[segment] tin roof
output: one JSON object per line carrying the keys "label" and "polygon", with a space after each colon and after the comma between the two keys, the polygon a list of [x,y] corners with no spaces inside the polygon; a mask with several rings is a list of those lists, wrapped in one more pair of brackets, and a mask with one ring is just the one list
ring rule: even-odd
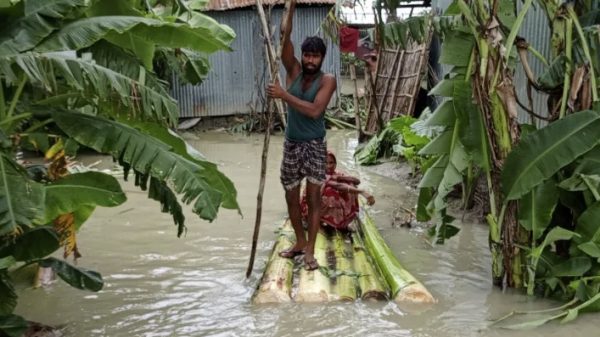
{"label": "tin roof", "polygon": [[[227,10],[252,6],[256,4],[256,0],[209,0],[209,2],[205,9],[207,11],[223,11]],[[336,0],[297,0],[297,4],[325,4],[334,5],[336,2]],[[263,4],[267,5],[276,4],[284,4],[284,0],[263,0]]]}

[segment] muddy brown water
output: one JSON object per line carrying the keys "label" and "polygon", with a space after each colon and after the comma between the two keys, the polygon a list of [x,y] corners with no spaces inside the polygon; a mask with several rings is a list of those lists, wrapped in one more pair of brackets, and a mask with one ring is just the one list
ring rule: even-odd
{"label": "muddy brown water", "polygon": [[272,138],[263,211],[263,221],[254,272],[249,280],[245,279],[254,221],[263,136],[245,136],[211,132],[188,136],[189,141],[234,181],[244,218],[230,210],[221,210],[218,219],[211,223],[200,220],[188,210],[186,222],[189,230],[186,236],[178,239],[170,217],[159,212],[159,206],[128,182],[123,187],[128,193],[128,201],[119,207],[99,209],[80,231],[77,242],[83,255],[77,264],[103,273],[105,288],[98,293],[78,291],[59,281],[47,289],[21,289],[17,313],[35,321],[62,326],[65,336],[148,336],[411,336],[418,337],[465,336],[597,336],[596,314],[583,315],[574,323],[563,325],[552,323],[531,331],[510,331],[490,326],[490,320],[514,310],[534,310],[558,306],[555,302],[530,298],[521,294],[503,293],[490,284],[490,257],[487,246],[487,226],[463,223],[461,233],[443,246],[432,247],[425,242],[421,229],[392,228],[392,212],[399,205],[409,206],[415,203],[415,192],[407,183],[386,178],[354,163],[352,156],[356,143],[353,132],[335,131],[328,134],[329,147],[336,152],[340,169],[358,176],[378,200],[370,210],[384,238],[404,266],[422,281],[439,301],[436,305],[418,306],[399,305],[389,302],[370,302],[307,304],[253,305],[250,301],[273,243],[275,230],[286,214],[283,193],[278,180],[282,141],[280,135]]}

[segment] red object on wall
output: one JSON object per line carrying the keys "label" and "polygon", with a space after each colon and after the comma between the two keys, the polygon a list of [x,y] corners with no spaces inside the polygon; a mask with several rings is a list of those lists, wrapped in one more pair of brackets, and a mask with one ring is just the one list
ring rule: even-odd
{"label": "red object on wall", "polygon": [[339,32],[340,42],[340,51],[347,53],[352,52],[356,52],[358,46],[359,36],[359,30],[346,26],[341,27]]}

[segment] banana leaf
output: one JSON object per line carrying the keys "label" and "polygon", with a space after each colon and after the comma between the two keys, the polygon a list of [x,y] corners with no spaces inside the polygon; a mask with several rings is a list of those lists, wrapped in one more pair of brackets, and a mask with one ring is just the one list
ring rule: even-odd
{"label": "banana leaf", "polygon": [[172,146],[150,135],[145,134],[129,126],[99,117],[64,111],[55,111],[52,115],[56,123],[65,133],[79,142],[99,152],[110,154],[121,163],[134,169],[138,174],[147,175],[172,185],[175,192],[182,195],[182,202],[188,204],[193,203],[193,211],[203,219],[212,221],[216,217],[218,208],[222,206],[226,208],[240,210],[236,200],[236,192],[231,181],[216,169],[216,165],[205,161],[189,159],[175,152]]}
{"label": "banana leaf", "polygon": [[65,18],[69,16],[74,12],[87,6],[89,2],[85,0],[30,0],[24,1],[23,12],[16,20],[10,20],[7,22],[3,22],[3,32],[0,36],[0,57],[13,56],[32,49],[52,33],[58,26],[57,20]]}
{"label": "banana leaf", "polygon": [[532,232],[532,239],[535,241],[541,236],[549,224],[558,201],[559,193],[554,180],[551,179],[546,182],[539,185],[521,199],[519,206],[519,223],[526,229]]}
{"label": "banana leaf", "polygon": [[534,187],[550,177],[559,170],[596,146],[599,137],[598,130],[600,130],[600,112],[592,111],[583,111],[568,116],[551,124],[524,137],[507,158],[501,175],[502,189],[506,197],[506,201],[517,199],[529,192]]}
{"label": "banana leaf", "polygon": [[[25,73],[31,82],[44,88],[48,91],[52,91],[56,84],[56,76],[63,77],[68,85],[83,95],[90,96],[90,92],[100,100],[107,100],[117,103],[122,103],[131,114],[138,114],[144,119],[162,122],[167,121],[171,124],[177,123],[178,115],[178,109],[175,101],[167,93],[164,88],[150,87],[140,81],[133,79],[113,70],[94,63],[93,61],[62,54],[52,53],[27,53],[6,59],[0,59],[0,70],[6,74],[8,82],[16,82],[20,79],[14,75],[10,76],[10,70],[13,66],[18,68]],[[50,67],[54,71],[47,71]]]}
{"label": "banana leaf", "polygon": [[83,290],[98,291],[102,289],[104,283],[100,274],[94,271],[79,267],[73,266],[65,261],[50,257],[40,262],[40,266],[45,267],[51,267],[63,281],[76,288]]}
{"label": "banana leaf", "polygon": [[83,205],[88,205],[109,207],[113,207],[121,204],[126,201],[126,197],[119,183],[113,176],[98,172],[72,173],[44,187],[46,195],[45,223],[48,223],[60,215],[77,211]]}
{"label": "banana leaf", "polygon": [[157,45],[173,48],[186,48],[202,52],[211,53],[220,50],[231,50],[229,46],[235,37],[235,33],[228,26],[220,25],[213,19],[203,14],[195,13],[187,23],[171,23],[156,19],[131,16],[101,16],[79,19],[65,26],[35,47],[36,51],[44,52],[51,51],[76,50],[87,47],[105,37],[112,32],[120,34],[126,33],[137,40],[144,41],[151,41]]}
{"label": "banana leaf", "polygon": [[30,225],[34,223],[39,223],[43,217],[44,193],[42,185],[30,179],[25,171],[16,163],[5,154],[0,152],[0,236],[13,233],[22,225]]}

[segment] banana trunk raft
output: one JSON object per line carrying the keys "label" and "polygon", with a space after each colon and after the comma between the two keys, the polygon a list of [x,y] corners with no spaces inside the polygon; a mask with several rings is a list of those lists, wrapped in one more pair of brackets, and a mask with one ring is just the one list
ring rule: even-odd
{"label": "banana trunk raft", "polygon": [[406,270],[401,265],[383,239],[368,214],[363,209],[359,217],[355,222],[356,232],[348,233],[321,229],[318,234],[315,246],[315,256],[321,268],[308,272],[293,260],[280,257],[278,253],[293,246],[294,234],[290,221],[286,220],[278,231],[278,235],[260,283],[253,297],[253,303],[316,302],[341,301],[353,301],[357,299],[373,299],[382,300],[391,299],[399,303],[432,303],[437,302],[424,285]]}

